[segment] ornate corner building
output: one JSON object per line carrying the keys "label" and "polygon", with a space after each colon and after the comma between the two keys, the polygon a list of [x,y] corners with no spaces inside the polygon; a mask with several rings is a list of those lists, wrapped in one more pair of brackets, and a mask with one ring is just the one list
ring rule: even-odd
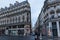
{"label": "ornate corner building", "polygon": [[42,21],[44,21],[44,25],[45,25],[48,31],[47,32],[49,36],[58,37],[60,37],[60,0],[46,0],[43,8],[45,9],[43,9],[44,13],[44,18],[43,16],[44,20]]}
{"label": "ornate corner building", "polygon": [[[39,24],[40,26],[38,26],[39,28],[40,27],[40,32],[40,36],[44,36],[47,35],[49,37],[60,37],[60,0],[45,0],[43,7],[40,14],[39,15],[37,22],[39,19]],[[37,23],[36,25],[39,25]],[[35,26],[36,28],[37,26]]]}
{"label": "ornate corner building", "polygon": [[1,8],[0,11],[0,35],[29,35],[31,32],[31,12],[30,3],[29,5],[28,1],[24,1],[20,3],[16,1],[17,2],[13,4],[15,5],[11,4],[10,5],[9,7]]}

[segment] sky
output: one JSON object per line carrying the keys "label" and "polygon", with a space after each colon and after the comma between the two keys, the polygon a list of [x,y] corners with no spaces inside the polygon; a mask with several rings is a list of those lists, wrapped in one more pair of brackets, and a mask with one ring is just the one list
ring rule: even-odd
{"label": "sky", "polygon": [[[44,4],[44,1],[46,0],[28,0],[29,4],[30,2],[31,10],[31,17],[32,21],[31,19],[32,23],[32,27],[34,27],[34,25],[36,22],[39,15]],[[10,3],[13,4],[17,1],[20,2],[25,1],[27,0],[0,0],[0,9],[2,7],[3,9],[6,5],[8,8]]]}

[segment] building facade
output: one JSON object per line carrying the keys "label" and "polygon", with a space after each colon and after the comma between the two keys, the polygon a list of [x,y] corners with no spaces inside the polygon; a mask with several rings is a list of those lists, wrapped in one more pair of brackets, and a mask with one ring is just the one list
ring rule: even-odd
{"label": "building facade", "polygon": [[44,20],[45,18],[44,23],[48,31],[48,35],[51,36],[56,37],[60,37],[60,16],[59,18],[60,14],[60,0],[46,0],[45,2],[46,4],[44,8]]}
{"label": "building facade", "polygon": [[[46,34],[47,32],[47,36],[50,37],[60,37],[60,0],[45,0],[43,7],[39,16],[40,23],[40,27],[43,27],[41,28],[42,30],[41,31],[42,35]],[[44,32],[44,30],[45,30],[45,31]],[[46,32],[46,33],[45,34],[45,32]]]}
{"label": "building facade", "polygon": [[24,1],[20,3],[16,1],[17,2],[13,4],[15,5],[12,4],[11,3],[9,7],[1,8],[0,11],[0,35],[4,35],[2,34],[9,35],[29,35],[31,32],[31,10],[30,5],[28,1]]}
{"label": "building facade", "polygon": [[35,36],[35,40],[38,39],[36,40],[40,39],[40,23],[39,16],[34,26],[34,30]]}

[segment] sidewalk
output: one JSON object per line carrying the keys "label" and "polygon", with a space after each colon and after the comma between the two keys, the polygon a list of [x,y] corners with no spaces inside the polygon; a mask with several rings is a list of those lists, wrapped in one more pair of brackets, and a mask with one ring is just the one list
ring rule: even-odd
{"label": "sidewalk", "polygon": [[60,36],[59,38],[53,38],[47,40],[60,40]]}

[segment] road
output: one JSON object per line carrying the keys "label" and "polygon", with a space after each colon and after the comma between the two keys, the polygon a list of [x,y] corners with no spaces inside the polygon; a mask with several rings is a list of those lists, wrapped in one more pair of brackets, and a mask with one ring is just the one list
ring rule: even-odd
{"label": "road", "polygon": [[[51,39],[47,39],[50,40],[60,40],[60,38],[49,38]],[[48,40],[44,38],[45,39],[39,39],[42,40]]]}
{"label": "road", "polygon": [[[30,36],[0,36],[0,40],[35,40],[34,36],[28,35]],[[50,40],[60,40],[60,38],[53,38],[51,39],[47,39]],[[39,39],[42,40],[47,40],[45,38],[43,39]]]}
{"label": "road", "polygon": [[28,36],[0,36],[0,40],[36,40],[33,38],[35,37],[30,35]]}

